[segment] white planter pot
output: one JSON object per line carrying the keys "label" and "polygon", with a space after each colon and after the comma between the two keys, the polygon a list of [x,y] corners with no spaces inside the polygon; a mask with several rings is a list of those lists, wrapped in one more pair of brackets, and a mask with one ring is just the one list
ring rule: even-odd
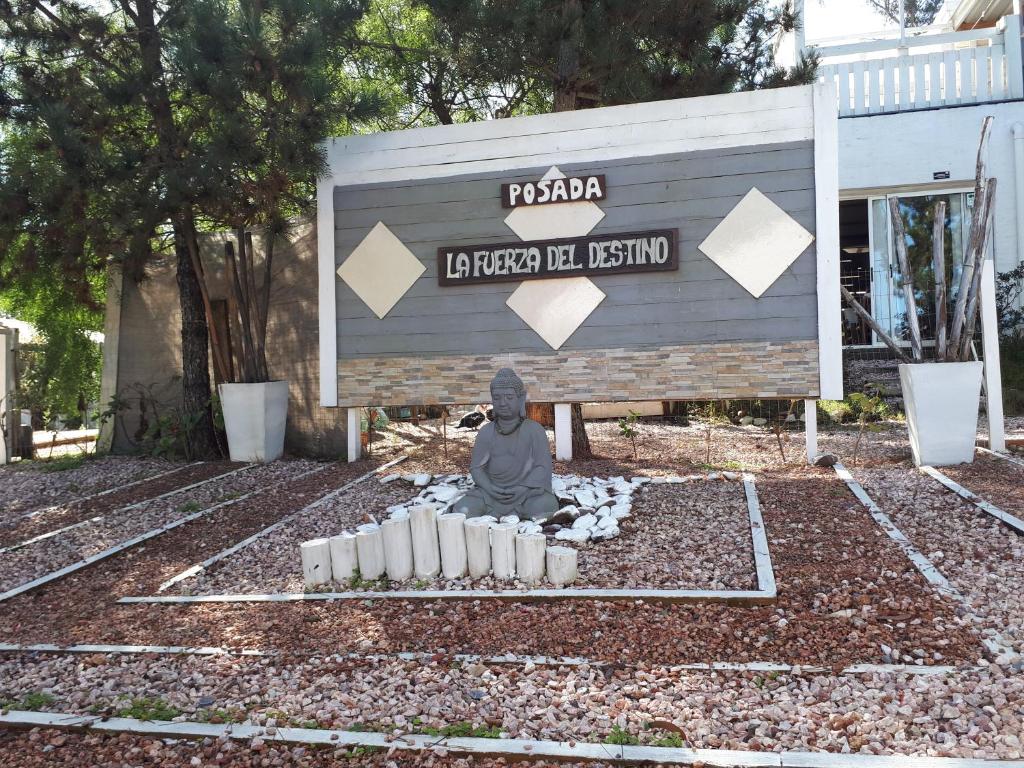
{"label": "white planter pot", "polygon": [[974,457],[983,362],[900,364],[899,369],[913,458],[917,466],[927,465],[940,466],[972,462]]}
{"label": "white planter pot", "polygon": [[248,462],[271,462],[282,456],[288,405],[288,381],[274,381],[263,383],[227,383],[219,385],[219,390],[231,461]]}

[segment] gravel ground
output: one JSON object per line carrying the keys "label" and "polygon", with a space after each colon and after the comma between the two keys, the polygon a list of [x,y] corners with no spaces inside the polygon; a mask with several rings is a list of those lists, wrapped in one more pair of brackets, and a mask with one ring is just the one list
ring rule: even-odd
{"label": "gravel ground", "polygon": [[[504,760],[447,757],[440,754],[395,753],[359,751],[356,755],[342,748],[288,746],[261,739],[258,743],[233,741],[228,739],[208,739],[196,742],[127,735],[76,734],[44,729],[34,729],[27,733],[0,732],[0,766],[19,768],[74,766],[81,768],[122,768],[139,765],[178,768],[182,766],[222,766],[226,768],[254,768],[266,766],[281,766],[285,768],[442,768],[504,768],[510,764]],[[527,760],[514,763],[523,768],[609,768],[609,764],[598,762],[570,763]]]}
{"label": "gravel ground", "polygon": [[47,711],[115,715],[137,698],[172,708],[178,719],[236,721],[268,727],[299,726],[416,733],[460,724],[495,729],[506,737],[602,742],[616,727],[647,744],[669,732],[651,722],[670,723],[685,734],[687,747],[764,751],[802,750],[1014,759],[1022,757],[1020,735],[1024,730],[1024,677],[994,665],[950,675],[914,676],[892,672],[863,675],[708,673],[663,666],[564,667],[525,665],[454,664],[443,657],[434,662],[364,661],[332,657],[297,660],[212,657],[114,657],[97,654],[89,656],[32,655],[5,659],[0,668],[0,693],[13,700],[32,693],[50,695]]}
{"label": "gravel ground", "polygon": [[160,459],[105,456],[86,460],[76,468],[60,471],[44,471],[48,463],[36,461],[0,466],[0,497],[5,500],[0,512],[0,523],[14,519],[27,512],[54,505],[71,503],[76,499],[176,468],[174,463]]}
{"label": "gravel ground", "polygon": [[[411,603],[399,601],[287,604],[118,605],[112,601],[125,594],[151,594],[162,581],[305,505],[344,480],[317,476],[231,506],[73,576],[0,604],[0,638],[12,642],[95,643],[203,645],[325,652],[412,651],[495,654],[512,653],[669,663],[701,662],[710,660],[773,661],[841,667],[854,662],[885,662],[883,647],[924,651],[921,663],[974,662],[980,655],[980,639],[930,587],[830,470],[802,468],[773,473],[757,484],[781,595],[774,606],[748,607],[625,602],[503,603],[484,601]],[[366,471],[366,465],[348,465],[351,478]]]}
{"label": "gravel ground", "polygon": [[1009,461],[990,456],[977,452],[973,464],[938,468],[941,472],[971,491],[1008,513],[1024,518],[1024,467]]}
{"label": "gravel ground", "polygon": [[173,473],[92,499],[75,501],[38,510],[30,517],[21,517],[0,524],[0,546],[7,546],[25,541],[37,536],[100,515],[104,515],[123,507],[226,473],[244,465],[222,461],[192,465],[181,465]]}
{"label": "gravel ground", "polygon": [[886,469],[858,471],[855,475],[875,501],[912,542],[969,601],[974,619],[985,635],[1020,654],[1024,653],[1024,537],[944,488],[936,480],[911,471]]}
{"label": "gravel ground", "polygon": [[[708,480],[681,484],[645,486],[633,496],[632,518],[623,521],[621,536],[610,540],[579,544],[551,539],[551,543],[580,550],[576,588],[745,589],[757,588],[745,498],[741,482]],[[212,567],[209,571],[180,583],[177,591],[182,594],[246,594],[301,593],[304,589],[297,544],[308,539],[336,535],[370,519],[383,520],[388,506],[409,502],[415,495],[409,481],[398,480],[385,484],[369,482],[338,499],[309,512]],[[439,579],[365,584],[326,584],[317,591],[399,589],[451,590],[528,588],[517,580],[508,582],[492,578]]]}
{"label": "gravel ground", "polygon": [[263,486],[276,484],[319,465],[306,461],[286,461],[250,468],[177,495],[151,502],[125,512],[108,514],[102,519],[0,555],[0,592],[4,591],[81,560],[140,534],[222,501],[226,501]]}

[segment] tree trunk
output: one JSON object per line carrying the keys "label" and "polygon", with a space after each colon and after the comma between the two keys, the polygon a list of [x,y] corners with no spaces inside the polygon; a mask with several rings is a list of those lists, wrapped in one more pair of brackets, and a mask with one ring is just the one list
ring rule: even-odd
{"label": "tree trunk", "polygon": [[195,422],[188,439],[193,458],[204,459],[218,456],[218,450],[210,403],[209,346],[205,311],[198,281],[186,240],[190,233],[182,231],[181,225],[175,225],[175,253],[177,261],[177,281],[181,314],[181,335],[183,410],[186,420]]}
{"label": "tree trunk", "polygon": [[571,111],[577,109],[580,69],[580,56],[579,49],[582,33],[582,12],[580,0],[563,0],[561,13],[562,33],[559,44],[556,75],[554,85],[554,112]]}
{"label": "tree trunk", "polygon": [[[559,47],[556,76],[554,86],[554,100],[553,107],[555,112],[576,110],[579,84],[580,57],[579,50],[582,34],[582,9],[580,0],[563,0],[561,14],[563,28]],[[586,459],[592,457],[592,451],[585,428],[581,405],[573,402],[571,409],[572,451],[573,459]]]}

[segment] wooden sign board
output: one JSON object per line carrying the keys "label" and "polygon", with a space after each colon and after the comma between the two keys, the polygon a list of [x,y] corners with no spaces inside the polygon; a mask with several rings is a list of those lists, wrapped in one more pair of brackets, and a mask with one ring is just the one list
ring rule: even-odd
{"label": "wooden sign board", "polygon": [[502,208],[508,208],[570,202],[582,202],[606,199],[606,183],[604,174],[597,175],[570,177],[555,179],[545,179],[535,182],[506,183],[501,185]]}
{"label": "wooden sign board", "polygon": [[619,234],[470,246],[442,247],[437,249],[438,283],[443,286],[562,277],[590,276],[620,273],[670,271],[678,269],[677,229],[666,229]]}

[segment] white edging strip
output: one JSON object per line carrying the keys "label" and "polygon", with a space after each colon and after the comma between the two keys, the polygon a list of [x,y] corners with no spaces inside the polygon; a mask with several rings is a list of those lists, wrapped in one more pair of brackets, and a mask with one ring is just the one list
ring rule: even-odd
{"label": "white edging strip", "polygon": [[504,757],[513,759],[599,760],[630,764],[655,763],[669,765],[732,766],[742,768],[911,768],[1024,768],[1024,761],[885,755],[842,754],[788,751],[780,753],[715,749],[671,748],[579,742],[563,742],[520,739],[450,738],[413,734],[395,736],[390,734],[323,729],[273,728],[252,725],[157,721],[145,721],[129,718],[108,718],[40,712],[9,711],[0,716],[0,726],[28,728],[45,727],[63,730],[139,734],[162,738],[219,739],[251,740],[257,737],[280,744],[318,744],[343,748],[358,747],[421,752],[440,748],[455,755]]}
{"label": "white edging strip", "polygon": [[213,564],[234,554],[259,539],[280,528],[299,515],[310,511],[335,498],[343,492],[355,485],[362,482],[376,474],[399,463],[408,457],[403,455],[353,480],[321,497],[297,512],[291,514],[271,525],[238,542],[232,546],[181,572],[164,582],[158,588],[156,593],[161,593],[175,584],[185,580],[203,571]]}
{"label": "white edging strip", "polygon": [[842,463],[837,462],[834,466],[835,471],[887,535],[900,547],[926,580],[940,592],[964,604],[968,603],[963,596],[946,578],[931,561],[924,556],[895,525],[891,519],[880,509]]}
{"label": "white edging strip", "polygon": [[747,605],[768,604],[774,602],[775,594],[756,590],[672,590],[650,589],[594,589],[467,590],[427,590],[257,594],[226,594],[183,596],[142,596],[121,598],[116,602],[126,604],[254,603],[350,600],[466,600],[489,599],[523,600],[582,599],[607,600],[641,600],[695,603],[711,602]]}
{"label": "white edging strip", "polygon": [[[243,501],[258,493],[264,492],[270,488],[258,488],[239,497],[222,502],[190,514],[158,528],[146,532],[70,565],[9,590],[0,594],[1,602],[72,573],[96,562],[104,559],[201,517],[208,515],[223,507]],[[293,482],[314,473],[325,471],[330,465],[307,471],[281,482]],[[256,465],[248,465],[234,472],[249,468]]]}
{"label": "white edging strip", "polygon": [[1024,467],[1024,461],[1017,458],[1001,452],[993,451],[985,447],[977,446],[976,450],[1011,463]]}
{"label": "white edging strip", "polygon": [[[303,656],[356,661],[383,662],[395,660],[425,663],[438,659],[438,654],[429,652],[406,652],[369,654],[357,653],[338,653],[325,655],[318,651],[270,651],[207,647],[139,645],[80,644],[65,646],[44,643],[30,644],[0,643],[0,653],[90,653],[136,655],[146,654],[169,655],[215,655],[260,657]],[[711,662],[663,665],[669,671],[728,672],[774,672],[797,675],[806,674],[832,674],[833,669],[815,665],[794,665],[770,662]],[[512,653],[496,656],[485,656],[477,654],[457,654],[443,656],[443,660],[467,664],[480,663],[491,665],[524,665],[529,663],[539,666],[606,666],[611,662],[580,657],[562,657],[517,655]],[[852,665],[841,670],[840,675],[905,674],[915,676],[945,675],[965,671],[977,671],[984,668],[973,665],[957,666],[947,665],[941,666],[861,663]]]}
{"label": "white edging strip", "polygon": [[108,516],[117,515],[197,487],[216,480],[244,471],[254,468],[257,464],[247,464],[247,465],[165,493],[160,495],[131,504],[92,518],[57,529],[24,541],[0,548],[0,554],[16,550],[32,544],[67,532],[104,519]]}
{"label": "white edging strip", "polygon": [[962,498],[974,504],[976,507],[1014,529],[1019,533],[1024,533],[1024,520],[1021,519],[998,508],[962,486],[933,467],[929,466],[921,466],[920,471],[930,476]]}
{"label": "white edging strip", "polygon": [[[748,511],[758,586],[757,590],[680,590],[658,589],[591,589],[455,590],[356,591],[312,593],[228,594],[184,596],[140,596],[119,598],[118,603],[165,604],[280,602],[395,599],[402,600],[467,600],[487,599],[530,600],[573,599],[618,600],[628,599],[692,603],[708,602],[752,605],[773,603],[777,595],[775,582],[764,525],[760,512],[753,475],[744,474],[743,482]],[[287,518],[204,562],[187,569],[161,585],[161,590],[198,573],[210,564],[231,554],[287,522]]]}
{"label": "white edging strip", "polygon": [[758,590],[775,596],[777,592],[776,582],[771,561],[765,529],[759,506],[754,477],[748,473],[743,474],[743,485],[747,503],[752,543],[756,569]]}
{"label": "white edging strip", "polygon": [[185,469],[203,464],[204,462],[198,461],[163,472],[93,494],[71,500],[63,504],[54,505],[41,509],[28,512],[1,527],[8,527],[23,519],[29,519],[80,503],[104,496],[181,471]]}

